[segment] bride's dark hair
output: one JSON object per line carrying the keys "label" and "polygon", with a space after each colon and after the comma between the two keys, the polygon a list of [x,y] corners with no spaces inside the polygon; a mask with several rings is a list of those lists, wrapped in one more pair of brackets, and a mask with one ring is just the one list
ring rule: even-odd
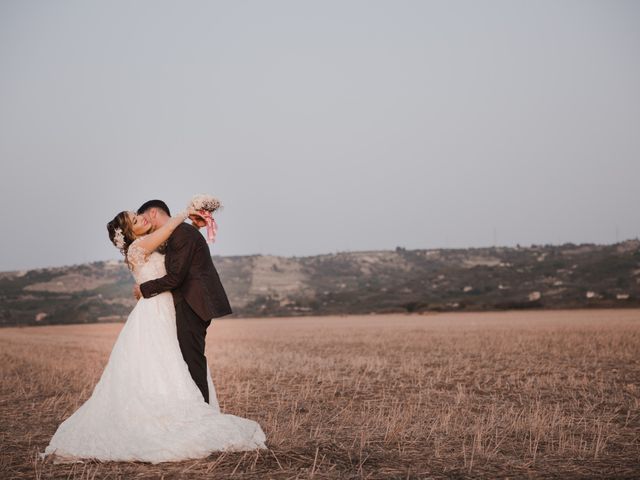
{"label": "bride's dark hair", "polygon": [[[133,232],[131,223],[129,217],[128,211],[122,211],[115,216],[107,225],[108,234],[111,241],[121,252],[125,257],[125,263],[131,268],[127,258],[128,249],[131,244],[136,238],[135,234]],[[119,229],[122,231],[123,239],[122,247],[118,246],[116,239],[116,230]]]}

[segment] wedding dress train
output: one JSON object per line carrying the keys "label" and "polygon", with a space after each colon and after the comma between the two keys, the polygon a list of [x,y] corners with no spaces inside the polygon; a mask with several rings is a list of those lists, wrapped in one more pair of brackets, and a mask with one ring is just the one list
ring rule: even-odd
{"label": "wedding dress train", "polygon": [[[208,370],[210,404],[205,402],[200,391],[191,377],[179,347],[176,331],[175,311],[171,292],[166,292],[151,298],[141,298],[131,312],[116,341],[105,369],[90,398],[74,413],[61,424],[42,455],[55,454],[57,461],[91,458],[101,460],[163,462],[205,457],[215,451],[242,451],[267,448],[265,434],[257,422],[229,414],[221,413],[211,376]],[[165,275],[164,256],[155,251],[144,261],[134,267],[134,276],[139,283]]]}

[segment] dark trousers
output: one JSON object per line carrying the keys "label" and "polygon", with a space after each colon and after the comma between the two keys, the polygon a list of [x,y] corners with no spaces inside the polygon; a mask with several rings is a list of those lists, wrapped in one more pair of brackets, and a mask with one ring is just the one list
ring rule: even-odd
{"label": "dark trousers", "polygon": [[205,355],[205,344],[206,330],[211,321],[203,321],[191,308],[184,299],[175,305],[176,311],[176,316],[177,334],[180,348],[185,361],[192,377],[207,403],[209,403],[209,397],[207,377],[207,361]]}

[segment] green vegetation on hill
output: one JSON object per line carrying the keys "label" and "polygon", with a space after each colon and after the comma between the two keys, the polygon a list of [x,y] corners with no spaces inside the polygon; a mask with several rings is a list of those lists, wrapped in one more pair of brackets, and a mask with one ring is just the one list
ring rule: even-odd
{"label": "green vegetation on hill", "polygon": [[[265,255],[213,257],[232,304],[235,316],[271,316],[471,310],[542,308],[625,307],[640,306],[640,240],[630,240],[616,245],[570,244],[508,248],[504,247],[464,249],[410,250],[398,247],[393,251],[342,252],[334,254],[290,258]],[[124,263],[110,261],[65,267],[0,273],[0,325],[83,323],[124,320],[135,304],[131,291],[133,280]]]}

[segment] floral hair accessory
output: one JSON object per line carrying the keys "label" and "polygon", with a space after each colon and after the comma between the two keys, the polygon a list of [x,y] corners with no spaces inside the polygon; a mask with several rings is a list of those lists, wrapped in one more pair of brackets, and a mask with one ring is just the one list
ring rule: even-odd
{"label": "floral hair accessory", "polygon": [[122,229],[118,227],[118,228],[115,229],[114,239],[114,243],[117,248],[121,250],[123,250],[125,245],[125,240],[124,235]]}
{"label": "floral hair accessory", "polygon": [[222,206],[221,202],[216,198],[210,195],[204,194],[198,194],[193,197],[188,207],[197,210],[201,215],[205,221],[207,226],[207,239],[208,243],[214,242],[217,230],[217,225],[212,215],[214,211],[219,210]]}

